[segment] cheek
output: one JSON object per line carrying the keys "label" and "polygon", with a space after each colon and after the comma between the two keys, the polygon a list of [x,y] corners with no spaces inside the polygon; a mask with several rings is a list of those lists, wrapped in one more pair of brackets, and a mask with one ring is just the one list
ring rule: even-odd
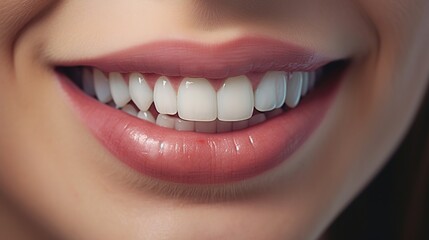
{"label": "cheek", "polygon": [[49,11],[51,7],[60,1],[48,0],[24,0],[10,1],[6,0],[0,2],[0,47],[2,48],[0,51],[10,51],[9,47],[12,47],[13,42],[20,30],[27,26],[30,21],[37,17],[38,14],[44,11]]}

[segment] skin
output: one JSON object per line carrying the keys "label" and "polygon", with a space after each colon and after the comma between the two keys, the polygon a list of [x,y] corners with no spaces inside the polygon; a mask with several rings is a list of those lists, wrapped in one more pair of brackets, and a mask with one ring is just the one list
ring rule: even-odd
{"label": "skin", "polygon": [[[13,235],[15,239],[47,238],[45,234],[61,239],[316,239],[335,217],[380,169],[399,142],[409,126],[427,88],[429,72],[429,23],[423,19],[429,14],[429,2],[425,0],[394,0],[264,1],[251,1],[154,0],[119,2],[66,0],[61,2],[46,0],[0,1],[0,117],[0,213],[1,219],[0,230],[0,238]],[[350,58],[352,62],[336,99],[321,126],[291,158],[289,163],[233,189],[226,194],[237,192],[237,197],[225,196],[208,202],[202,197],[215,193],[216,189],[209,187],[197,190],[197,194],[185,196],[174,191],[187,192],[190,188],[185,185],[177,188],[167,184],[168,191],[159,190],[161,184],[145,181],[146,177],[136,173],[116,160],[88,131],[71,109],[53,76],[51,62],[103,55],[130,46],[167,38],[195,39],[209,43],[223,42],[245,34],[264,34],[315,49],[324,54],[337,58]],[[240,194],[240,187],[246,188],[245,193]]]}

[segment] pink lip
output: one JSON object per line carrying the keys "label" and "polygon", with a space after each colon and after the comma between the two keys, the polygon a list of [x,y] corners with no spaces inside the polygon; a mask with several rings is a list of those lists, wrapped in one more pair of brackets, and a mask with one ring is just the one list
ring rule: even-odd
{"label": "pink lip", "polygon": [[235,76],[244,75],[248,73],[263,73],[274,70],[290,72],[297,71],[310,71],[315,70],[332,60],[307,49],[277,40],[260,37],[243,37],[223,44],[207,45],[184,41],[161,41],[134,47],[97,58],[66,62],[59,64],[65,66],[75,66],[80,65],[97,67],[105,72],[133,72],[152,73],[167,76],[203,77],[213,79],[222,79],[231,76]]}
{"label": "pink lip", "polygon": [[[104,146],[120,160],[129,166],[145,175],[168,181],[191,184],[217,184],[244,180],[261,174],[277,166],[287,160],[306,140],[321,122],[338,90],[338,81],[333,81],[329,84],[323,84],[303,100],[298,107],[259,125],[236,132],[217,134],[207,134],[188,132],[181,132],[156,126],[109,107],[86,95],[63,76],[60,75],[61,84],[73,106],[83,121]],[[318,57],[311,51],[300,49],[278,41],[245,38],[213,47],[183,42],[161,42],[138,47],[138,51],[128,50],[97,59],[75,62],[69,65],[95,66],[107,71],[120,71],[129,72],[133,71],[161,73],[167,75],[179,75],[187,73],[215,76],[219,77],[224,64],[232,64],[231,69],[221,74],[234,74],[250,70],[273,70],[273,66],[288,68],[287,71],[313,69],[327,62],[326,58]],[[269,57],[268,53],[274,54],[274,59]],[[285,52],[292,56],[284,56]],[[239,43],[245,47],[241,49]],[[196,67],[201,66],[203,70]]]}

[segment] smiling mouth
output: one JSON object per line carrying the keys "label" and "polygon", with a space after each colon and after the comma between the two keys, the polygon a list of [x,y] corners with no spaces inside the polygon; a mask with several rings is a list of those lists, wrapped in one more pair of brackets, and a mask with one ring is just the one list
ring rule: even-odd
{"label": "smiling mouth", "polygon": [[213,184],[237,182],[260,175],[284,162],[302,145],[321,122],[337,92],[339,79],[346,68],[346,61],[336,61],[320,56],[311,51],[276,40],[256,38],[244,38],[214,46],[178,41],[168,41],[145,45],[101,57],[56,64],[57,72],[67,96],[80,117],[102,144],[121,161],[147,176],[167,181],[190,184]]}

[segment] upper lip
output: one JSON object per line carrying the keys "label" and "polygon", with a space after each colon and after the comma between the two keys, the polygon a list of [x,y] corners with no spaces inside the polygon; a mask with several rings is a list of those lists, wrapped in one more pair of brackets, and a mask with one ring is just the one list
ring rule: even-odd
{"label": "upper lip", "polygon": [[288,72],[301,71],[313,71],[333,60],[314,51],[282,41],[263,37],[242,37],[231,41],[219,44],[204,44],[181,40],[167,40],[131,47],[115,52],[106,54],[102,56],[79,60],[75,60],[59,63],[63,66],[89,66],[98,68],[105,72],[130,72],[153,73],[166,76],[203,77],[210,79],[222,79],[227,77],[243,75],[249,73],[263,73],[269,71],[284,71]]}

